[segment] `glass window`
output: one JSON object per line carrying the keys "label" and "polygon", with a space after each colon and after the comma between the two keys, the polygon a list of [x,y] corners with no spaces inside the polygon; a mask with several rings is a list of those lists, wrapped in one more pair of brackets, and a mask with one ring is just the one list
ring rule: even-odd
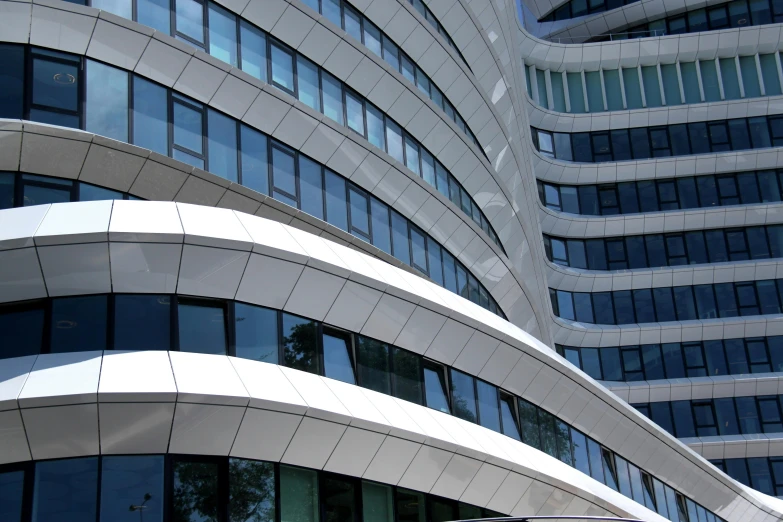
{"label": "glass window", "polygon": [[[182,103],[175,99],[173,106],[173,122],[174,144],[185,149],[189,152],[195,153],[200,155],[203,151],[203,112],[195,107]],[[201,168],[203,168],[203,160],[201,160]]]}
{"label": "glass window", "polygon": [[569,99],[572,113],[583,113],[587,112],[584,97],[581,74],[579,73],[566,72],[566,77],[569,94]]}
{"label": "glass window", "polygon": [[548,100],[545,77],[545,71],[536,69],[530,69],[535,71],[538,100],[539,105],[545,108],[548,108]]}
{"label": "glass window", "polygon": [[98,485],[98,457],[90,457],[36,462],[35,467],[35,480],[33,498],[33,522],[62,522],[66,512],[68,522],[95,522],[96,516]]}
{"label": "glass window", "polygon": [[87,131],[124,142],[128,142],[128,73],[115,67],[111,67],[91,60],[87,60],[86,106],[85,123]]}
{"label": "glass window", "polygon": [[[631,148],[635,159],[646,159],[651,157],[650,144],[648,132],[646,128],[632,128],[630,131]],[[656,201],[656,199],[649,200],[642,195],[641,190],[644,185],[642,182],[637,182],[637,187],[639,190],[640,201],[644,207],[645,202],[652,203]],[[650,181],[646,185],[654,186]],[[643,206],[642,211],[647,211]]]}
{"label": "glass window", "polygon": [[771,54],[767,54],[759,55],[759,59],[761,67],[763,82],[767,96],[772,96],[781,94],[781,87],[777,67],[775,53]]}
{"label": "glass window", "polygon": [[404,140],[405,146],[405,151],[406,165],[410,170],[418,175],[420,174],[419,163],[419,149],[417,143],[407,136],[406,135]]}
{"label": "glass window", "polygon": [[18,45],[0,45],[0,84],[3,88],[0,92],[0,118],[22,119],[24,107],[25,47]]}
{"label": "glass window", "polygon": [[149,522],[162,522],[164,506],[164,456],[105,456],[102,460],[100,507],[100,516],[102,521],[132,521],[143,514],[143,519]]}
{"label": "glass window", "polygon": [[696,62],[680,62],[680,69],[685,97],[685,103],[701,103],[701,96],[696,67]]}
{"label": "glass window", "polygon": [[211,304],[207,301],[180,301],[178,305],[179,335],[179,351],[212,354],[227,354],[227,347],[224,311],[222,304]]}
{"label": "glass window", "polygon": [[149,149],[164,155],[168,155],[168,95],[166,89],[134,75],[133,80],[133,143],[141,147]]}
{"label": "glass window", "polygon": [[623,68],[622,70],[627,106],[628,109],[638,109],[643,107],[638,70],[637,68]]}
{"label": "glass window", "polygon": [[383,48],[383,59],[395,70],[400,71],[399,53],[399,48],[389,39],[384,34],[382,38]]}
{"label": "glass window", "polygon": [[282,320],[283,364],[288,367],[312,373],[318,373],[317,334],[317,327],[314,321],[283,312]]}
{"label": "glass window", "polygon": [[745,93],[745,97],[756,97],[761,96],[760,84],[756,64],[755,56],[744,56],[739,57],[740,67]]}
{"label": "glass window", "polygon": [[398,398],[419,404],[423,404],[421,373],[421,356],[392,346],[393,384],[393,395]]}
{"label": "glass window", "polygon": [[612,302],[612,297],[611,292],[598,292],[592,294],[595,316],[596,324],[615,324],[614,309]]}
{"label": "glass window", "polygon": [[208,115],[208,140],[209,162],[209,171],[230,181],[238,182],[237,149],[237,124],[235,120],[209,108]]}
{"label": "glass window", "polygon": [[114,298],[114,339],[113,350],[171,350],[171,311],[170,296],[164,295],[129,295],[117,294]]}
{"label": "glass window", "polygon": [[451,390],[454,407],[454,415],[460,418],[474,423],[478,422],[476,400],[476,396],[473,377],[453,369],[451,369]]}
{"label": "glass window", "polygon": [[428,273],[427,268],[427,256],[425,242],[425,237],[419,230],[414,227],[410,227],[410,240],[413,266],[426,274]]}
{"label": "glass window", "polygon": [[[32,103],[45,109],[57,109],[75,112],[79,110],[79,77],[78,62],[74,63],[69,55],[63,55],[59,53],[51,53],[52,58],[41,56],[36,53],[33,56],[33,70]],[[78,123],[78,117],[74,120]]]}
{"label": "glass window", "polygon": [[351,358],[350,337],[334,333],[324,333],[323,337],[324,363],[324,376],[351,384],[355,384],[353,365]]}
{"label": "glass window", "polygon": [[408,237],[408,222],[404,217],[395,211],[391,209],[392,223],[393,249],[393,256],[408,265],[411,265],[409,238]]}
{"label": "glass window", "polygon": [[51,342],[50,347],[52,353],[106,350],[107,324],[107,295],[94,296],[58,298],[52,300]]}
{"label": "glass window", "polygon": [[591,72],[585,72],[585,78],[588,101],[590,112],[600,112],[605,110],[604,106],[600,72],[598,71]]}
{"label": "glass window", "polygon": [[553,101],[552,99],[554,110],[560,112],[566,112],[565,96],[563,84],[563,78],[562,73],[551,72],[550,75],[551,86]]}
{"label": "glass window", "polygon": [[603,76],[607,103],[609,111],[619,110],[623,110],[623,103],[620,80],[620,71],[617,69],[612,69],[610,70],[603,70]]}
{"label": "glass window", "polygon": [[204,44],[204,5],[200,2],[196,0],[176,0],[176,31],[196,43]]}
{"label": "glass window", "polygon": [[573,461],[573,466],[578,470],[590,476],[590,466],[587,447],[587,438],[582,433],[572,429],[571,434]]}
{"label": "glass window", "polygon": [[427,504],[424,493],[407,490],[400,488],[396,488],[396,520],[399,522],[425,522],[427,518],[426,510]]}
{"label": "glass window", "polygon": [[647,107],[658,107],[662,105],[662,99],[660,89],[657,66],[643,66],[641,69]]}
{"label": "glass window", "polygon": [[267,81],[267,51],[265,34],[257,28],[244,20],[240,20],[241,56],[242,60],[241,69],[252,76],[265,82]]}
{"label": "glass window", "polygon": [[301,207],[303,211],[322,220],[324,219],[324,184],[322,170],[320,165],[303,156],[299,155],[299,175],[301,199]]}
{"label": "glass window", "polygon": [[[341,125],[345,125],[342,91],[342,84],[338,79],[323,71],[321,75],[323,101],[323,113],[328,117]],[[360,134],[364,135],[363,126]]]}
{"label": "glass window", "polygon": [[357,232],[368,239],[370,235],[369,222],[369,201],[368,196],[355,187],[351,185],[348,190],[349,190],[351,229],[352,232]]}
{"label": "glass window", "polygon": [[245,358],[258,361],[269,362],[275,364],[279,364],[278,337],[278,312],[274,310],[237,302],[234,306],[235,328],[236,357]]}
{"label": "glass window", "polygon": [[210,45],[209,54],[235,67],[238,67],[237,52],[237,43],[236,38],[237,32],[236,23],[237,25],[236,17],[226,10],[213,3],[213,2],[208,3],[209,13],[209,43]]}
{"label": "glass window", "polygon": [[735,59],[733,58],[721,58],[719,61],[721,72],[721,76],[725,97],[728,100],[741,98],[738,75]]}
{"label": "glass window", "polygon": [[715,60],[701,60],[699,63],[702,80],[702,83],[705,97],[705,101],[709,102],[721,100],[720,90],[716,68]]}
{"label": "glass window", "polygon": [[389,218],[389,210],[387,206],[375,197],[371,197],[372,231],[372,244],[387,253],[391,255],[391,230]]}
{"label": "glass window", "polygon": [[387,152],[395,159],[404,164],[404,162],[402,135],[400,127],[395,123],[387,119],[386,122],[386,136]]}
{"label": "glass window", "polygon": [[603,457],[600,445],[591,439],[587,438],[587,445],[591,471],[590,476],[602,483],[605,483],[604,478]]}
{"label": "glass window", "polygon": [[270,48],[271,50],[271,74],[272,84],[293,94],[294,90],[294,58],[293,54],[276,43],[272,43]]}
{"label": "glass window", "polygon": [[679,79],[678,77],[676,64],[661,64],[661,76],[667,105],[678,105],[682,103],[680,92]]}
{"label": "glass window", "polygon": [[245,125],[240,125],[241,145],[242,184],[247,187],[267,195],[269,194],[269,177],[267,157],[267,138],[259,132]]}
{"label": "glass window", "polygon": [[0,473],[0,519],[11,522],[21,522],[22,518],[25,471],[19,470]]}
{"label": "glass window", "polygon": [[[41,350],[44,327],[44,308],[33,305],[21,307],[15,306],[8,308],[0,308],[0,329],[3,333],[3,339],[0,345],[0,358],[8,358],[39,354]],[[65,345],[71,345],[67,341]]]}
{"label": "glass window", "polygon": [[328,475],[323,475],[321,482],[321,489],[320,494],[323,505],[324,520],[328,522],[347,521],[357,520],[358,512],[358,508],[356,500],[356,482],[352,479]]}
{"label": "glass window", "polygon": [[433,364],[429,364],[424,366],[424,381],[426,396],[426,406],[446,413],[450,412],[446,391],[444,370],[441,366]]}
{"label": "glass window", "polygon": [[371,23],[365,19],[363,24],[364,36],[364,45],[371,51],[380,57],[382,55],[381,40],[381,34],[379,29]]}
{"label": "glass window", "polygon": [[502,433],[519,441],[521,441],[516,415],[514,403],[514,398],[510,396],[505,396],[501,395],[500,405],[502,424]]}
{"label": "glass window", "polygon": [[365,128],[363,102],[359,97],[348,91],[346,91],[346,110],[348,127],[350,128],[362,136],[365,136]]}
{"label": "glass window", "polygon": [[384,122],[382,113],[377,109],[368,103],[366,104],[367,130],[368,141],[380,149],[385,150]]}
{"label": "glass window", "polygon": [[341,4],[340,0],[321,0],[321,12],[324,16],[327,19],[339,27],[342,27],[342,23],[341,10],[340,6]]}
{"label": "glass window", "polygon": [[325,170],[326,192],[326,214],[327,222],[336,226],[344,231],[348,231],[348,223],[346,193],[346,184],[345,179],[329,170]]}
{"label": "glass window", "polygon": [[359,383],[361,386],[386,394],[391,394],[391,376],[389,347],[384,343],[361,336],[356,336],[357,350],[357,364]]}
{"label": "glass window", "polygon": [[297,54],[297,77],[298,99],[315,110],[321,112],[319,73],[319,69],[314,63]]}
{"label": "glass window", "polygon": [[318,473],[313,470],[280,465],[280,508],[282,521],[315,522],[319,521],[319,504]]}
{"label": "glass window", "polygon": [[272,147],[272,177],[273,197],[291,206],[297,207],[297,193],[295,169],[295,161],[294,152],[280,146],[274,143]]}
{"label": "glass window", "polygon": [[362,505],[363,515],[362,520],[365,522],[394,522],[394,517],[393,490],[391,486],[364,481],[362,481]]}
{"label": "glass window", "polygon": [[228,522],[274,522],[276,518],[275,493],[275,471],[273,463],[231,458],[229,462],[229,503],[228,507],[229,515]]}

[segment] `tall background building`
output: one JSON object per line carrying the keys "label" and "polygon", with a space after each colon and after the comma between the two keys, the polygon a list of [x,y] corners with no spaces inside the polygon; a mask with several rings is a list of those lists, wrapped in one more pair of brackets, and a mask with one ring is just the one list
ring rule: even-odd
{"label": "tall background building", "polygon": [[783,517],[777,486],[783,487],[783,422],[776,370],[783,364],[777,260],[783,250],[777,215],[783,184],[775,170],[783,126],[775,116],[782,83],[776,5],[756,2],[684,6],[653,0],[620,5],[581,0],[558,4],[483,0],[92,0],[86,5],[58,0],[0,1],[0,272],[0,521],[433,522],[504,515],[618,516],[658,522],[775,521]]}

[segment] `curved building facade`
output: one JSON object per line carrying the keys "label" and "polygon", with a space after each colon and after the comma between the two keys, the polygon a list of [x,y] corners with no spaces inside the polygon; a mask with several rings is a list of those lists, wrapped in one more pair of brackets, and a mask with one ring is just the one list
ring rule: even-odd
{"label": "curved building facade", "polygon": [[[777,151],[783,132],[776,103],[783,85],[775,4],[664,8],[655,0],[625,5],[499,1],[315,0],[38,0],[0,2],[0,423],[0,520],[18,522],[207,522],[434,522],[504,516],[622,517],[654,522],[768,522],[783,518],[783,459],[774,434],[783,432],[783,403],[778,398],[778,370],[783,371],[783,337],[778,330],[783,294],[777,260],[783,253]],[[646,24],[641,30],[674,34],[619,42],[605,35]]]}

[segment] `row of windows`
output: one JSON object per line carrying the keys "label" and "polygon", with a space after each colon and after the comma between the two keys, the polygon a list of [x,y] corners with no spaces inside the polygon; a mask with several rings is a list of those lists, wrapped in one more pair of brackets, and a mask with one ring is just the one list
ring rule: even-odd
{"label": "row of windows", "polygon": [[769,396],[732,397],[688,401],[656,402],[632,405],[666,431],[679,438],[700,437],[783,432],[783,420],[780,401],[783,400],[783,396],[771,395]]}
{"label": "row of windows", "polygon": [[722,283],[689,286],[665,287],[593,293],[567,291],[550,289],[550,296],[554,314],[564,319],[586,323],[609,325],[636,324],[745,316],[780,314],[783,301],[783,279],[755,281]]}
{"label": "row of windows", "polygon": [[783,201],[783,171],[766,170],[768,171],[748,172],[655,180],[633,181],[618,183],[572,186],[538,182],[539,198],[546,207],[557,211],[585,215],[612,215],[625,214],[746,204],[770,203]]}
{"label": "row of windows", "polygon": [[[739,28],[783,22],[783,4],[778,0],[734,0],[734,1],[711,7],[698,9],[675,16],[664,18],[629,28],[627,34],[612,35],[611,40],[641,38],[650,35],[670,35],[734,28]],[[606,41],[609,36],[602,36],[589,41]]]}
{"label": "row of windows", "polygon": [[655,234],[583,240],[567,239],[544,235],[545,250],[549,260],[560,265],[593,270],[617,270],[710,263],[778,258],[783,257],[783,225],[726,229],[703,230],[681,233]]}
{"label": "row of windows", "polygon": [[77,181],[59,178],[29,174],[0,172],[0,209],[55,203],[85,201],[110,200],[136,200],[140,199],[132,195]]}
{"label": "row of windows", "polygon": [[612,10],[635,2],[639,0],[570,0],[539,20],[539,22],[547,22],[565,20],[590,14]]}
{"label": "row of windows", "polygon": [[[223,114],[165,88],[124,71],[86,59],[86,130],[129,142],[202,168],[304,211],[368,242],[428,276],[438,284],[465,297],[502,317],[502,312],[487,291],[465,267],[435,241],[406,218],[346,179],[279,142]],[[78,95],[75,91],[79,75],[78,58],[71,70],[62,53],[32,49],[29,55],[32,65],[31,120],[62,124],[64,119],[74,118],[72,127],[79,127]],[[453,199],[473,213],[474,219],[485,226],[485,231],[492,231],[475,204],[460,185],[438,165],[432,168]],[[0,46],[21,61],[25,50],[18,46]],[[74,83],[61,84],[52,79],[69,71],[73,72]]]}
{"label": "row of windows", "polygon": [[[154,28],[188,43],[235,67],[240,68],[252,76],[294,95],[297,89],[294,85],[293,59],[298,65],[300,100],[345,126],[344,118],[326,106],[330,100],[326,97],[323,109],[307,89],[318,89],[317,70],[326,78],[325,89],[340,82],[292,49],[276,43],[270,49],[264,41],[273,39],[269,34],[211,1],[202,0],[67,0],[76,3],[89,5]],[[376,26],[343,0],[322,0],[321,11],[324,16],[343,29],[405,76],[415,86],[445,112],[476,146],[483,154],[483,149],[454,107],[424,73],[405,53]],[[302,0],[309,6],[319,12],[319,0]],[[361,130],[354,128],[349,120],[347,126],[363,135]],[[271,61],[271,72],[267,63],[267,55]],[[438,23],[431,16],[430,22]]]}
{"label": "row of windows", "polygon": [[538,70],[533,66],[525,67],[528,92],[533,100],[542,107],[560,112],[583,113],[648,108],[777,95],[781,94],[781,66],[779,54],[775,53],[694,61],[585,72],[553,72],[549,70]]}
{"label": "row of windows", "polygon": [[428,494],[323,471],[249,459],[168,454],[164,455],[116,455],[41,461],[3,466],[0,471],[0,519],[6,522],[162,522],[166,520],[186,522],[436,522],[503,515],[487,509]]}
{"label": "row of windows", "polygon": [[[319,12],[336,25],[342,28],[352,36],[364,44],[377,55],[381,57],[381,51],[378,43],[381,39],[376,36],[380,32],[369,19],[360,13],[344,0],[305,0],[301,0],[314,10]],[[447,43],[450,48],[460,57],[466,67],[471,70],[469,65],[458,48],[445,29],[438,21],[434,15],[422,0],[407,0],[415,9]],[[368,28],[361,32],[360,24],[365,24]],[[410,61],[403,52],[400,56]],[[396,62],[391,61],[391,65],[397,68]],[[402,68],[401,72],[406,71]]]}
{"label": "row of windows", "polygon": [[651,504],[639,492],[627,490],[627,468],[637,480],[646,475],[650,484],[657,481],[546,411],[489,383],[406,350],[285,312],[233,301],[199,299],[167,295],[113,294],[59,298],[8,305],[0,309],[0,357],[16,357],[35,354],[101,350],[172,350],[233,356],[282,365],[360,386],[454,415],[540,449],[653,509],[666,510],[666,504],[655,504],[656,493],[652,487]]}
{"label": "row of windows", "polygon": [[758,458],[710,460],[711,463],[734,479],[747,486],[772,496],[783,497],[783,457],[756,457]]}
{"label": "row of windows", "polygon": [[577,133],[555,133],[531,128],[534,147],[544,156],[570,162],[594,163],[643,159],[776,147],[783,145],[783,117],[777,116],[756,117],[651,127]]}
{"label": "row of windows", "polygon": [[783,372],[783,336],[753,338],[638,345],[614,347],[593,348],[556,345],[556,352],[596,380],[628,382],[724,375],[732,375]]}
{"label": "row of windows", "polygon": [[[25,68],[25,47],[3,44],[0,48],[0,64],[6,67],[0,78],[0,87],[8,89],[0,101],[0,117],[27,119],[69,127],[79,128],[118,140],[135,144],[174,158],[266,194],[269,190],[263,158],[253,157],[248,146],[256,147],[258,132],[189,98],[120,69],[76,56],[29,47]],[[270,39],[259,47],[269,51],[270,59],[268,63],[273,82],[290,84],[300,99],[352,128],[397,159],[450,200],[468,216],[499,246],[499,240],[483,212],[455,178],[426,150],[397,124],[357,95],[343,88],[343,83]],[[273,196],[295,206],[300,195],[289,184]],[[32,92],[25,108],[25,82]],[[169,132],[169,122],[173,122],[173,132]]]}

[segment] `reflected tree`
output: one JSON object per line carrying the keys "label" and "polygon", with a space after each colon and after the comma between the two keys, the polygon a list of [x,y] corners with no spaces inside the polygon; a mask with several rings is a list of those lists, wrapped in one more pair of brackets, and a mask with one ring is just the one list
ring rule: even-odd
{"label": "reflected tree", "polygon": [[315,323],[291,316],[284,315],[284,330],[286,334],[283,339],[284,345],[284,365],[296,369],[313,373],[317,373],[318,365],[316,345],[317,339],[317,331]]}

